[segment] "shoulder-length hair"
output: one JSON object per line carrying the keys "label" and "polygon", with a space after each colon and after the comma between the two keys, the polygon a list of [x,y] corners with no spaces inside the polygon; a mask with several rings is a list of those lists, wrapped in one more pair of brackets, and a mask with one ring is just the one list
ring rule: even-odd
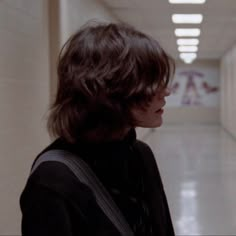
{"label": "shoulder-length hair", "polygon": [[80,139],[93,137],[99,140],[109,140],[114,133],[118,133],[128,127],[135,127],[136,121],[131,112],[132,108],[138,105],[144,109],[148,104],[156,93],[157,89],[164,88],[168,86],[174,67],[174,62],[161,47],[158,42],[151,37],[138,31],[132,27],[121,23],[108,23],[110,24],[85,25],[66,42],[61,51],[59,56],[57,72],[58,72],[58,85],[56,97],[51,107],[47,126],[51,136],[64,138],[68,141],[73,143]]}

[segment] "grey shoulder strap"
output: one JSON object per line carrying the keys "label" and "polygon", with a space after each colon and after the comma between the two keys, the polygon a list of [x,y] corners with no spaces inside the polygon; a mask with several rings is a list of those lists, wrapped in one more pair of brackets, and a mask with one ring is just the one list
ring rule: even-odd
{"label": "grey shoulder strap", "polygon": [[67,151],[63,150],[51,150],[44,153],[37,159],[32,168],[31,175],[41,163],[48,161],[55,161],[60,162],[66,165],[75,175],[79,180],[81,182],[87,185],[92,190],[95,195],[97,203],[106,215],[111,221],[117,229],[120,232],[121,236],[134,236],[134,234],[126,221],[124,217],[110,195],[88,165],[79,157]]}

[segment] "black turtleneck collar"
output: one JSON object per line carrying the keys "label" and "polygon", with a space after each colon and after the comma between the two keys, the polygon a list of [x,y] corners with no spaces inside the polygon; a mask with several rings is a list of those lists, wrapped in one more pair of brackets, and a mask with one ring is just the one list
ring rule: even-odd
{"label": "black turtleneck collar", "polygon": [[130,147],[136,142],[136,132],[134,128],[132,128],[123,139],[109,141],[96,143],[88,141],[82,140],[80,140],[73,144],[67,142],[61,138],[59,138],[56,142],[62,143],[64,147],[65,144],[70,149],[75,152],[79,154],[95,154],[111,152],[121,150],[125,148]]}

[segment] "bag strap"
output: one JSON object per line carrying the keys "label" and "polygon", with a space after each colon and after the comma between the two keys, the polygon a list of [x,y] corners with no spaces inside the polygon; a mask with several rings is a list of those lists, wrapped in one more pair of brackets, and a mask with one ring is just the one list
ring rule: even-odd
{"label": "bag strap", "polygon": [[117,206],[108,192],[103,185],[96,176],[90,167],[80,158],[76,155],[64,150],[55,150],[50,150],[42,154],[35,162],[31,170],[31,175],[35,171],[38,166],[44,162],[51,161],[61,162],[67,166],[75,175],[79,181],[87,185],[93,192],[96,198],[97,203],[106,215],[111,221],[120,233],[123,236],[135,236],[125,219],[121,212]]}

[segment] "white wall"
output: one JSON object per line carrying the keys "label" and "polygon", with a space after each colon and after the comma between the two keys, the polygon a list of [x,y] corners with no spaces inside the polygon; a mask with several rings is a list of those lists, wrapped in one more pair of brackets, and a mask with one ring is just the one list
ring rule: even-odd
{"label": "white wall", "polygon": [[145,142],[145,139],[151,134],[151,130],[153,130],[149,128],[145,128],[138,127],[136,128],[136,132],[137,138],[140,140],[144,140]]}
{"label": "white wall", "polygon": [[234,45],[231,49],[227,51],[221,60],[221,85],[222,89],[221,98],[221,122],[223,127],[235,137],[236,137],[236,124],[235,120],[236,114],[236,92],[235,94],[236,88],[236,45]]}
{"label": "white wall", "polygon": [[29,172],[31,163],[36,154],[48,143],[49,139],[45,128],[44,115],[48,105],[49,97],[48,35],[47,8],[47,0],[2,0],[0,3],[0,210],[0,235],[19,235],[20,231],[20,220],[21,216],[19,208],[19,196],[24,186],[26,178]]}
{"label": "white wall", "polygon": [[61,23],[60,21],[61,29],[61,35],[62,43],[63,43],[67,40],[70,35],[76,31],[85,23],[89,20],[93,19],[104,22],[112,22],[117,21],[117,20],[111,12],[105,6],[101,4],[101,1],[95,0],[59,0],[60,4],[59,8],[61,17],[60,16]]}
{"label": "white wall", "polygon": [[52,95],[56,85],[55,80],[55,67],[57,55],[62,44],[72,32],[76,30],[89,19],[94,18],[101,20],[113,21],[115,19],[101,3],[94,0],[0,0],[0,131],[0,210],[0,235],[20,235],[20,231],[21,215],[19,207],[19,197],[22,191],[29,173],[32,162],[35,157],[50,141],[45,126],[46,122],[46,112]]}
{"label": "white wall", "polygon": [[[197,106],[183,107],[185,106],[179,107],[168,107],[168,102],[165,110],[163,118],[164,120],[164,125],[177,124],[184,124],[188,123],[191,124],[195,123],[208,124],[219,124],[220,122],[220,106],[218,107],[209,107]],[[179,61],[177,61],[176,66],[177,69],[179,67],[193,70],[192,69],[198,68],[198,70],[202,68],[203,69],[215,70],[219,77],[219,61],[215,60],[197,60],[192,64],[188,65],[183,63]]]}

